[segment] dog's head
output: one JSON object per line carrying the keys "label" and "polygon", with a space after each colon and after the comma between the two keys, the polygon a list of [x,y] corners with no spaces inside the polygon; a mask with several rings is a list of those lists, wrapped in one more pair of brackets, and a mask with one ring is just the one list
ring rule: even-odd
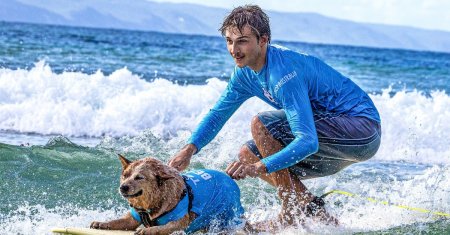
{"label": "dog's head", "polygon": [[131,161],[120,155],[119,156],[123,168],[121,176],[119,190],[122,196],[128,200],[132,206],[147,209],[154,209],[157,215],[157,210],[165,210],[177,204],[180,196],[185,186],[182,178],[177,170],[164,164],[159,160],[149,157],[135,161]]}

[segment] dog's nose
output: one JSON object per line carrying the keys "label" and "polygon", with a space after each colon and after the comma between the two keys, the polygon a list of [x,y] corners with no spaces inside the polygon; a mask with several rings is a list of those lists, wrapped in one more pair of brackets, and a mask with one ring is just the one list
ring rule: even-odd
{"label": "dog's nose", "polygon": [[127,185],[121,185],[120,187],[120,191],[123,193],[127,193],[129,189],[129,186]]}

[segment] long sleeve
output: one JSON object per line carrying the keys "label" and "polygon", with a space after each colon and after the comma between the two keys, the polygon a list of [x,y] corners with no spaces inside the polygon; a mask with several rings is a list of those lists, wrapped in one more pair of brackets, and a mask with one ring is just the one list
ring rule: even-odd
{"label": "long sleeve", "polygon": [[314,122],[313,114],[309,99],[307,86],[303,78],[298,77],[290,81],[291,84],[283,86],[279,91],[278,97],[282,98],[283,108],[286,113],[287,118],[293,134],[295,138],[292,142],[280,151],[262,160],[266,167],[268,173],[270,173],[289,167],[299,162],[310,155],[316,153],[318,150],[318,139]]}
{"label": "long sleeve", "polygon": [[237,73],[233,73],[233,74],[227,87],[219,99],[211,110],[210,110],[197,127],[188,141],[188,143],[194,144],[197,148],[197,152],[214,139],[214,138],[222,128],[226,122],[232,115],[246,100],[252,96],[248,91],[246,91],[238,80]]}

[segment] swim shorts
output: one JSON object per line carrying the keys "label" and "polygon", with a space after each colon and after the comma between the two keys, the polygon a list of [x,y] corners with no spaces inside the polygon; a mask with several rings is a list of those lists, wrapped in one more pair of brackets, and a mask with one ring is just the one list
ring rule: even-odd
{"label": "swim shorts", "polygon": [[[381,127],[379,122],[365,117],[355,117],[343,114],[327,114],[314,115],[315,124],[318,136],[319,146],[319,150],[315,154],[311,155],[294,165],[288,168],[290,172],[296,175],[301,179],[308,179],[327,176],[338,172],[351,164],[361,162],[369,159],[374,156],[380,146],[381,138]],[[262,112],[257,115],[260,120],[265,126],[271,135],[285,147],[296,138],[292,133],[284,111],[282,110]],[[246,144],[249,149],[262,160],[262,156],[259,151],[254,140],[249,140]]]}

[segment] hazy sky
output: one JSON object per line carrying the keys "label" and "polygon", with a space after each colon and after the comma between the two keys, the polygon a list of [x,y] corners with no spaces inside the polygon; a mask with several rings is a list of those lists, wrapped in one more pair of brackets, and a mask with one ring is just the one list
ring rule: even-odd
{"label": "hazy sky", "polygon": [[333,17],[361,22],[380,23],[385,24],[411,26],[429,29],[437,29],[450,31],[450,0],[282,0],[278,1],[274,0],[150,0],[161,2],[180,2],[193,3],[230,9],[236,6],[253,3],[259,5],[265,10],[296,12],[314,12]]}

